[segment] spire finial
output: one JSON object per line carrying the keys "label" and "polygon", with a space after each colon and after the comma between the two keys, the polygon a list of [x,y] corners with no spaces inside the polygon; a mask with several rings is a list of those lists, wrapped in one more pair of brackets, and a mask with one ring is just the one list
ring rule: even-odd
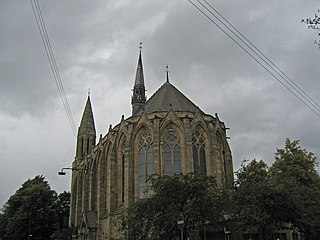
{"label": "spire finial", "polygon": [[90,97],[90,88],[88,88],[88,97]]}
{"label": "spire finial", "polygon": [[139,49],[141,54],[142,48],[142,42],[139,43]]}
{"label": "spire finial", "polygon": [[167,81],[169,84],[169,74],[168,65],[166,65],[166,71]]}

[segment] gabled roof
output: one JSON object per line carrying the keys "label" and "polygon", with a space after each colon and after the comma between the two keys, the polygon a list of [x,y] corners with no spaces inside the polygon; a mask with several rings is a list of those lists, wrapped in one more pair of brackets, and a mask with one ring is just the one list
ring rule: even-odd
{"label": "gabled roof", "polygon": [[145,104],[142,109],[140,109],[136,115],[140,115],[143,111],[147,113],[161,112],[165,112],[170,110],[177,111],[197,112],[199,110],[201,111],[198,106],[197,106],[182,93],[174,86],[168,81],[167,81],[157,90]]}

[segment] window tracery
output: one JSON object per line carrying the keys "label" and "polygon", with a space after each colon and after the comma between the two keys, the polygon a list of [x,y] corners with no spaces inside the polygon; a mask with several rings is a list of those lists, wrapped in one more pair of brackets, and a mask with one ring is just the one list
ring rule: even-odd
{"label": "window tracery", "polygon": [[197,129],[193,132],[192,137],[193,155],[194,171],[200,170],[202,173],[206,174],[206,162],[205,143],[205,139],[203,135],[199,129]]}
{"label": "window tracery", "polygon": [[178,135],[174,130],[170,129],[166,134],[165,136],[164,157],[164,173],[165,175],[169,175],[178,174],[182,172],[181,161],[181,152],[180,148]]}
{"label": "window tracery", "polygon": [[138,143],[139,147],[138,153],[139,165],[139,198],[143,198],[147,196],[148,196],[148,191],[149,191],[148,187],[147,182],[148,177],[153,174],[153,154],[152,145],[153,139],[151,134],[148,130],[144,129],[141,133],[139,137]]}

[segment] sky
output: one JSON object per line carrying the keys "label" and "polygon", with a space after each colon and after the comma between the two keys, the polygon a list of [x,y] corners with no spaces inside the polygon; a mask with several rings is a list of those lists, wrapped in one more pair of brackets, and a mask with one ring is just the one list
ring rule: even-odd
{"label": "sky", "polygon": [[[40,5],[64,88],[75,123],[79,126],[89,89],[96,124],[97,136],[106,134],[110,124],[114,126],[121,121],[121,116],[131,117],[131,97],[139,51],[139,42],[143,43],[142,53],[147,97],[151,96],[166,80],[165,65],[169,66],[170,82],[205,112],[212,115],[218,113],[219,118],[229,127],[228,134],[235,170],[239,169],[242,159],[262,159],[271,165],[277,148],[282,148],[286,138],[301,141],[301,146],[314,153],[320,158],[320,118],[300,101],[191,4],[186,0],[161,1],[157,0],[96,0],[92,1],[82,0],[39,0]],[[76,138],[71,128],[52,74],[31,7],[30,1],[16,0],[0,0],[0,177],[0,208],[24,181],[37,175],[44,175],[52,188],[59,193],[70,188],[70,172],[63,177],[56,173],[64,167],[70,167],[75,155]],[[312,17],[320,7],[319,0],[271,0],[267,1],[255,0],[207,0],[230,22],[316,102],[320,104],[320,69],[319,64],[320,50],[315,43],[316,33],[300,22],[302,18]]]}

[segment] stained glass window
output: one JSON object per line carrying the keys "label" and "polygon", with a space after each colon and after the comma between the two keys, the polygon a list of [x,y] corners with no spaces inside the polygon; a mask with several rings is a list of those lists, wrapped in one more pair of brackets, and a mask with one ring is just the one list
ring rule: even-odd
{"label": "stained glass window", "polygon": [[202,134],[199,130],[195,130],[192,136],[193,154],[194,171],[200,171],[205,174],[206,174],[206,159],[205,146],[205,142],[204,138]]}
{"label": "stained glass window", "polygon": [[164,174],[169,176],[175,174],[180,173],[182,172],[181,161],[181,152],[179,144],[178,137],[177,133],[173,130],[169,130],[166,134],[164,152]]}
{"label": "stained glass window", "polygon": [[153,174],[153,160],[152,141],[152,137],[150,132],[146,130],[143,130],[140,135],[139,142],[139,150],[138,154],[139,162],[139,198],[143,198],[148,196],[148,189],[147,180],[149,176]]}

